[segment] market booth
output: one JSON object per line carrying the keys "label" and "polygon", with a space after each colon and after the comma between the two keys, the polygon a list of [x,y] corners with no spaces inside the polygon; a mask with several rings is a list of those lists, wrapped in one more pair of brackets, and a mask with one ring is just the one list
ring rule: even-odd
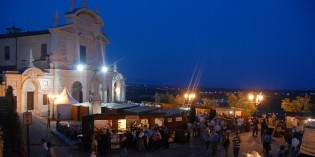
{"label": "market booth", "polygon": [[60,120],[70,120],[72,119],[71,112],[71,106],[74,104],[78,104],[79,102],[72,97],[66,88],[64,88],[62,92],[58,98],[56,99],[54,104],[52,105],[55,105],[54,110],[56,110],[52,113],[57,114],[58,112],[59,110],[60,116]]}
{"label": "market booth", "polygon": [[313,113],[304,113],[290,112],[286,112],[286,118],[285,122],[286,122],[285,126],[284,135],[291,133],[292,129],[292,127],[295,127],[299,125],[297,124],[305,125],[303,124],[308,125],[308,122],[315,121],[315,114]]}
{"label": "market booth", "polygon": [[[138,117],[133,116],[129,116],[126,121],[126,124],[129,125],[129,123],[131,128],[133,124],[134,125],[137,126],[137,125],[142,124],[145,126],[150,127],[155,126],[155,124],[158,124],[160,126],[164,124],[164,117],[155,117],[155,119],[152,119],[152,116],[149,115],[156,115],[156,113],[149,113],[151,112],[159,110],[160,108],[152,106],[139,106],[141,107],[137,107],[126,109],[124,109],[123,112],[129,115],[138,115]],[[164,113],[157,113],[162,115]]]}
{"label": "market booth", "polygon": [[217,115],[222,114],[220,115],[224,114],[229,116],[230,117],[243,116],[242,110],[244,110],[240,108],[236,108],[227,106],[228,107],[216,107],[216,113]]}
{"label": "market booth", "polygon": [[[131,124],[137,125],[143,122],[143,124],[148,124],[148,128],[149,126],[153,126],[160,125],[158,126],[164,125],[164,114],[162,113],[141,112],[137,114],[123,113],[109,113],[101,114],[87,115],[82,117],[82,132],[83,136],[82,140],[83,148],[90,149],[91,137],[97,133],[97,129],[102,128],[110,128],[113,134],[112,139],[112,149],[114,149],[119,148],[120,138],[123,133],[123,131],[132,128]],[[145,120],[147,121],[142,121]]]}
{"label": "market booth", "polygon": [[86,102],[87,103],[81,103],[72,105],[71,108],[71,114],[72,120],[81,121],[83,116],[89,115],[89,113],[90,103]]}
{"label": "market booth", "polygon": [[309,121],[314,121],[315,119],[315,114],[311,113],[304,113],[290,112],[286,112],[286,128],[292,128],[290,127],[297,126],[299,123],[303,125],[305,124],[306,126]]}
{"label": "market booth", "polygon": [[165,119],[164,121],[165,125],[170,131],[170,132],[174,131],[178,129],[185,129],[187,120],[186,117],[186,115],[188,111],[184,110],[176,109],[163,109],[165,110],[155,111],[152,113],[163,113],[165,115]]}
{"label": "market booth", "polygon": [[213,111],[213,108],[209,106],[201,105],[193,105],[196,111],[196,115],[197,115],[201,113],[210,113],[211,111],[212,109]]}

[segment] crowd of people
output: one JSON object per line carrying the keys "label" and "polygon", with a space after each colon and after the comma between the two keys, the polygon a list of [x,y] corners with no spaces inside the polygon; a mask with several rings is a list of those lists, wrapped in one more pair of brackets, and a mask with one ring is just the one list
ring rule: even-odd
{"label": "crowd of people", "polygon": [[[188,123],[187,126],[188,135],[197,140],[202,142],[206,151],[210,150],[211,154],[213,155],[217,154],[218,149],[223,149],[226,157],[230,153],[228,152],[230,145],[232,145],[234,157],[238,157],[241,146],[241,141],[240,134],[250,131],[249,126],[252,130],[252,136],[256,137],[260,134],[264,155],[268,157],[271,150],[271,145],[273,141],[272,137],[273,133],[271,127],[275,128],[280,121],[274,113],[269,116],[260,118],[253,117],[246,119],[240,116],[229,116],[225,114],[220,114],[210,119],[208,113],[200,113],[196,118],[195,124]],[[121,150],[121,156],[128,156],[128,149],[133,149],[139,152],[144,152],[148,150],[157,150],[163,148],[169,148],[169,138],[171,133],[166,126],[157,126],[149,128],[146,125],[140,124],[138,126],[134,126],[120,134],[119,143]],[[289,146],[281,145],[277,152],[277,157],[287,157],[289,156],[296,157],[303,137],[303,132],[305,125],[299,124],[293,128],[292,126],[291,133],[285,134],[285,140]],[[113,134],[110,128],[98,128],[97,133],[93,136],[92,143],[92,150],[94,155],[104,156],[112,150],[111,141]],[[79,123],[69,122],[71,123],[60,123],[58,130],[67,136],[71,139],[75,139],[81,132]],[[230,142],[230,135],[233,134],[233,136]],[[259,130],[259,125],[261,129]]]}
{"label": "crowd of people", "polygon": [[228,152],[230,144],[230,140],[229,137],[230,133],[234,133],[235,135],[232,142],[233,146],[233,152],[234,156],[238,156],[240,148],[241,139],[240,138],[240,133],[246,131],[245,126],[246,126],[244,118],[240,116],[238,116],[234,118],[225,114],[220,114],[211,119],[210,119],[208,114],[206,113],[200,113],[197,118],[196,122],[192,125],[188,125],[188,129],[193,135],[193,137],[198,139],[204,142],[206,152],[210,148],[212,156],[213,155],[217,154],[218,145],[219,146],[224,148],[225,155],[228,156]]}
{"label": "crowd of people", "polygon": [[[144,152],[148,150],[157,150],[163,148],[169,148],[169,134],[170,134],[167,127],[165,126],[157,126],[150,128],[142,124],[138,125],[140,126],[130,128],[130,129],[124,131],[120,138],[120,143],[121,155],[123,156],[127,156],[128,152],[127,153],[127,149],[133,149],[139,152]],[[111,141],[112,133],[110,129],[108,128],[101,128],[103,129],[98,128],[97,131],[98,130],[95,136],[93,136],[92,143],[92,152],[95,154],[100,154],[101,156],[105,156],[107,152],[111,151]]]}
{"label": "crowd of people", "polygon": [[291,151],[292,157],[296,157],[299,151],[299,150],[302,140],[305,128],[305,125],[301,123],[298,123],[297,126],[292,126],[291,132],[288,132],[284,137],[286,142],[289,146],[291,149]]}

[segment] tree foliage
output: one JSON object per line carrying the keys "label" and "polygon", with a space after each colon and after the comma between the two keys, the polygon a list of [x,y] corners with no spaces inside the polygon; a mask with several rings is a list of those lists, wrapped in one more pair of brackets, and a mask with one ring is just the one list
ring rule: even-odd
{"label": "tree foliage", "polygon": [[183,105],[185,101],[185,100],[183,96],[179,94],[175,96],[173,95],[168,92],[164,93],[166,94],[160,93],[155,93],[155,103],[167,103],[172,105],[173,107],[174,108],[178,108],[182,106],[183,106]]}
{"label": "tree foliage", "polygon": [[207,98],[202,98],[202,102],[203,102],[205,106],[213,108],[217,107],[216,106],[216,101],[218,100]]}
{"label": "tree foliage", "polygon": [[21,123],[19,119],[19,116],[16,110],[16,103],[14,99],[13,90],[14,89],[10,86],[9,86],[6,92],[5,96],[7,100],[9,106],[9,110],[8,115],[9,116],[8,121],[8,130],[9,135],[5,135],[11,137],[9,143],[11,143],[11,147],[12,149],[10,153],[14,153],[13,156],[24,156],[24,143],[21,125]]}
{"label": "tree foliage", "polygon": [[225,95],[227,96],[227,101],[230,107],[240,108],[244,110],[246,116],[252,115],[256,110],[256,107],[254,103],[250,101],[245,93],[241,92],[233,93],[234,92],[229,92]]}
{"label": "tree foliage", "polygon": [[309,98],[311,97],[306,94],[303,96],[305,97],[297,96],[295,99],[291,100],[288,98],[283,99],[281,103],[281,108],[285,110],[287,112],[305,112],[303,113],[311,112],[312,104],[310,102],[311,99]]}

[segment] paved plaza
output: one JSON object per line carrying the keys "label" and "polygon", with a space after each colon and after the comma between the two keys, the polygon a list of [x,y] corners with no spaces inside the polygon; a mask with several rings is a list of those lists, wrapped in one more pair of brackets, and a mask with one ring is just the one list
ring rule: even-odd
{"label": "paved plaza", "polygon": [[[46,119],[41,117],[33,116],[33,122],[30,126],[30,150],[31,157],[39,157],[41,150],[40,139],[45,138],[53,144],[55,150],[58,157],[90,157],[90,152],[80,152],[77,145],[67,145],[64,141],[57,137],[52,134],[46,129],[47,123]],[[191,139],[191,142],[184,144],[171,143],[169,149],[162,149],[153,151],[151,150],[144,152],[138,152],[132,149],[128,149],[128,157],[165,157],[169,156],[188,157],[208,157],[212,156],[210,150],[205,151],[204,143],[197,139]],[[262,145],[260,137],[255,137],[251,136],[251,132],[241,133],[241,138],[242,142],[239,156],[241,157],[248,153],[252,151],[256,151],[262,154]],[[274,136],[272,145],[271,154],[274,157],[275,157],[277,151],[281,144],[285,144],[284,138],[275,138]],[[113,150],[106,156],[113,157],[120,157],[120,150]],[[218,148],[218,152],[214,157],[219,157],[224,156],[223,150],[220,145]],[[233,149],[231,144],[228,157],[233,157]],[[56,128],[55,127],[55,121],[52,121],[51,124],[52,129]],[[26,132],[26,127],[23,127],[24,136]],[[233,135],[231,135],[230,140],[232,143]]]}

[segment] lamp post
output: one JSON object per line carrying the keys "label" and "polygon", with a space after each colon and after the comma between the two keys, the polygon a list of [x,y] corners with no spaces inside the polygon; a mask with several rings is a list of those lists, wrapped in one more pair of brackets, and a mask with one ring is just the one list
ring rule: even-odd
{"label": "lamp post", "polygon": [[185,93],[184,97],[187,102],[188,100],[188,108],[190,104],[191,105],[192,100],[196,97],[195,93]]}
{"label": "lamp post", "polygon": [[[55,95],[48,95],[49,99],[49,104],[53,103],[52,104],[52,119],[55,120],[55,116],[53,115],[55,115],[54,112],[54,108],[55,104],[54,106],[54,101],[56,97]],[[49,110],[49,117],[50,115],[50,105],[49,108],[48,112]]]}
{"label": "lamp post", "polygon": [[263,99],[263,95],[261,93],[259,94],[255,94],[257,95],[251,94],[249,94],[249,97],[248,97],[250,101],[254,103],[256,109],[255,114],[256,118],[257,116],[257,114],[258,106]]}

